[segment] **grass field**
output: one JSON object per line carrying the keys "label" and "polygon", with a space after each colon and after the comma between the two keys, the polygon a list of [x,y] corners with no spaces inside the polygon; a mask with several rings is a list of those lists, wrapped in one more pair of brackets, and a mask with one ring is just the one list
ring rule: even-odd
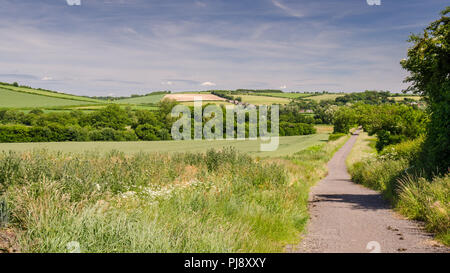
{"label": "grass field", "polygon": [[390,99],[394,99],[396,101],[402,101],[406,98],[411,99],[418,101],[422,99],[422,97],[420,96],[396,96],[392,97],[389,97]]}
{"label": "grass field", "polygon": [[66,99],[80,101],[84,103],[79,103],[77,104],[98,103],[104,103],[103,101],[95,99],[78,96],[69,94],[55,92],[51,92],[43,90],[34,89],[25,87],[18,87],[6,85],[1,85],[0,83],[0,88],[1,88],[14,91],[27,93],[37,95],[62,99]]}
{"label": "grass field", "polygon": [[324,94],[322,95],[307,97],[305,99],[315,100],[313,101],[319,102],[323,100],[334,100],[338,97],[344,96],[346,94]]}
{"label": "grass field", "polygon": [[281,104],[288,104],[291,100],[287,98],[273,97],[266,96],[252,95],[234,95],[235,99],[236,97],[240,97],[242,98],[242,102],[257,105],[262,105]]}
{"label": "grass field", "polygon": [[115,100],[114,103],[127,104],[155,104],[161,101],[161,99],[167,94],[153,94],[155,95],[150,95],[141,97],[129,98],[119,100]]}
{"label": "grass field", "polygon": [[318,134],[323,134],[325,133],[330,134],[332,133],[334,128],[333,125],[322,124],[318,124],[314,126],[316,129]]}
{"label": "grass field", "polygon": [[262,96],[267,96],[285,98],[291,99],[300,98],[314,96],[313,94],[301,93],[292,93],[285,92],[281,93],[255,93],[255,95]]}
{"label": "grass field", "polygon": [[238,151],[254,156],[264,157],[269,156],[274,157],[290,155],[297,151],[302,150],[314,145],[325,143],[328,138],[328,134],[314,134],[316,135],[296,136],[280,137],[280,142],[278,150],[273,152],[259,152],[261,140],[244,140],[198,141],[151,141],[147,142],[143,141],[135,142],[68,142],[46,143],[0,143],[0,151],[27,151],[35,149],[46,149],[50,151],[60,151],[64,152],[77,153],[89,151],[94,151],[98,153],[106,153],[115,150],[127,153],[150,152],[170,153],[181,152],[205,152],[209,149],[221,149],[225,147],[233,147]]}
{"label": "grass field", "polygon": [[32,93],[12,91],[0,88],[0,107],[9,108],[23,108],[44,107],[67,106],[84,105],[89,104],[93,104],[92,102],[76,100],[65,99],[56,97],[52,97],[34,94]]}

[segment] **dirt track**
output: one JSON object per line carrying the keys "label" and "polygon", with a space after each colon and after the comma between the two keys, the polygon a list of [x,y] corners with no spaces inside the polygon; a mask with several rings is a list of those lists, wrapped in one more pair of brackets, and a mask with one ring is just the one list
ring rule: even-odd
{"label": "dirt track", "polygon": [[353,135],[350,139],[334,156],[328,164],[329,175],[310,190],[310,213],[311,219],[307,228],[307,233],[299,245],[285,247],[287,252],[338,252],[365,253],[373,251],[397,253],[402,252],[449,252],[449,249],[436,243],[431,236],[423,231],[419,224],[413,221],[407,220],[392,210],[379,193],[352,182],[346,168],[345,160],[356,140],[357,135]]}

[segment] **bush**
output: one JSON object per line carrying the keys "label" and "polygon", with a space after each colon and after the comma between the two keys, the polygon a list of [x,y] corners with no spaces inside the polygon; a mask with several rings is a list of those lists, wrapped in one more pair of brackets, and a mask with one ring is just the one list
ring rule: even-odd
{"label": "bush", "polygon": [[394,145],[390,145],[384,148],[379,154],[381,158],[394,160],[398,160],[402,159],[407,160],[412,163],[417,163],[417,158],[421,151],[424,139],[423,137],[417,138],[419,139],[405,141],[401,143]]}
{"label": "bush", "polygon": [[409,166],[408,161],[406,160],[375,160],[374,159],[356,163],[350,169],[353,181],[364,185],[370,188],[381,191],[386,199],[395,203],[397,195],[396,192],[398,184],[397,179],[404,175]]}
{"label": "bush", "polygon": [[139,125],[136,129],[136,135],[137,135],[139,139],[146,141],[151,141],[160,140],[160,138],[158,136],[158,131],[161,129],[149,124],[145,124],[143,125]]}
{"label": "bush", "polygon": [[312,124],[300,123],[280,122],[280,136],[290,136],[303,135],[307,135],[316,133],[316,129],[315,128]]}
{"label": "bush", "polygon": [[31,128],[23,125],[0,125],[0,142],[32,142],[33,139],[30,134]]}
{"label": "bush", "polygon": [[137,140],[136,134],[132,131],[123,131],[115,130],[111,128],[104,128],[100,130],[95,130],[89,131],[88,135],[88,139],[91,141],[132,141]]}

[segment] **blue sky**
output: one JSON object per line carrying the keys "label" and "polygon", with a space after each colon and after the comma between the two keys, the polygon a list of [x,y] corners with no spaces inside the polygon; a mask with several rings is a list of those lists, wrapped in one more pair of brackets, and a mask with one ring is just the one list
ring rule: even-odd
{"label": "blue sky", "polygon": [[430,22],[437,18],[448,2],[439,0],[381,0],[381,6],[370,6],[363,0],[161,0],[0,0],[0,81],[17,82],[24,84],[82,95],[127,95],[162,90],[174,91],[249,88],[259,89],[272,88],[288,91],[362,91],[368,89],[399,91],[405,87],[402,81],[406,75],[398,63],[406,54],[408,34],[419,32]]}

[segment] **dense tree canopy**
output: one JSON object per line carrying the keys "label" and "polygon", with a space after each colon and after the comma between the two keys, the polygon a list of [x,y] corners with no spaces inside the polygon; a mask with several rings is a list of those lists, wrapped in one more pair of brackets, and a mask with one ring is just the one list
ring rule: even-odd
{"label": "dense tree canopy", "polygon": [[450,164],[450,65],[450,18],[447,16],[450,11],[450,7],[448,7],[441,13],[442,17],[438,20],[433,22],[424,30],[423,34],[411,36],[409,41],[414,44],[409,49],[407,55],[407,59],[401,61],[402,67],[411,73],[404,81],[411,84],[407,90],[424,96],[429,105],[428,109],[430,113],[431,121],[428,126],[428,133],[423,151],[423,159],[428,163],[430,168],[435,168],[432,166],[439,166],[440,172],[447,171]]}

